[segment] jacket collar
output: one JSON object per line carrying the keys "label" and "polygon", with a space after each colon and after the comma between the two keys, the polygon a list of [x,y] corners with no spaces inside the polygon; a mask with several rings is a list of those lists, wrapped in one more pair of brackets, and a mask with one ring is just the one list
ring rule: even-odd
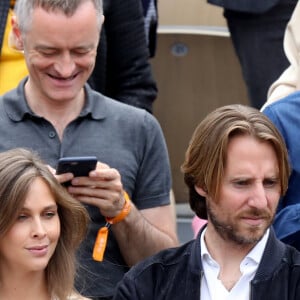
{"label": "jacket collar", "polygon": [[281,263],[285,256],[286,249],[286,245],[279,240],[275,235],[274,229],[271,226],[270,231],[270,233],[261,261],[259,265],[255,276],[253,280],[254,283],[257,280],[264,280],[268,277],[275,272],[276,268],[277,270],[280,263]]}
{"label": "jacket collar", "polygon": [[[286,245],[276,238],[275,233],[273,228],[271,226],[270,232],[266,246],[264,250],[263,255],[258,267],[254,280],[260,280],[264,279],[271,274],[277,269],[283,258],[286,250]],[[201,259],[201,245],[200,238],[203,231],[206,226],[206,224],[200,231],[197,236],[195,242],[191,248],[191,252],[189,264],[191,269],[194,274],[198,274],[203,271]],[[269,261],[272,260],[272,263]]]}

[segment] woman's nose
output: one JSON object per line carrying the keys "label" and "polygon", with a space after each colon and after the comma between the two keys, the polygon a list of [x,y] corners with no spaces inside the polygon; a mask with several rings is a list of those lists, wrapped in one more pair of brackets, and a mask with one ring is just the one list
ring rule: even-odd
{"label": "woman's nose", "polygon": [[32,227],[32,236],[35,237],[39,237],[37,238],[44,237],[46,235],[46,231],[43,223],[41,219],[39,218],[37,218],[33,220]]}

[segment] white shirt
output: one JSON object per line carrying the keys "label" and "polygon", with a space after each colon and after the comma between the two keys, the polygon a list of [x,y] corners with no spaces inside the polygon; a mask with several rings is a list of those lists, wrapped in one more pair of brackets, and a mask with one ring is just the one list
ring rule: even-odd
{"label": "white shirt", "polygon": [[212,258],[207,249],[204,237],[206,229],[201,233],[201,258],[203,267],[204,275],[202,278],[201,283],[200,300],[250,300],[250,282],[254,277],[263,254],[269,234],[269,228],[263,237],[251,251],[245,256],[240,265],[240,270],[242,275],[239,280],[229,292],[218,278],[220,268],[217,262]]}

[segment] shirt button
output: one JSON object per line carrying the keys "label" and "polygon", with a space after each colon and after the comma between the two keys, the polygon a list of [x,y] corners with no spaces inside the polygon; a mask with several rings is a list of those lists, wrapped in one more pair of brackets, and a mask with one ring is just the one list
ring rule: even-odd
{"label": "shirt button", "polygon": [[56,135],[57,134],[53,131],[50,131],[48,135],[49,135],[50,138],[54,138]]}

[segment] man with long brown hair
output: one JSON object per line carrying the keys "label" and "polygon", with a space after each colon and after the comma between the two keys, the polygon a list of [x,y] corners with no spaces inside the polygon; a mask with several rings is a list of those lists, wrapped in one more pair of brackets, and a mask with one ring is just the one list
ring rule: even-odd
{"label": "man with long brown hair", "polygon": [[284,244],[277,239],[272,228],[272,224],[280,196],[284,194],[287,188],[289,173],[288,155],[283,139],[270,120],[256,109],[240,105],[231,105],[219,108],[209,114],[197,127],[190,142],[182,168],[190,194],[190,206],[200,218],[207,218],[207,223],[195,239],[177,248],[165,250],[137,265],[127,273],[118,287],[114,300],[153,300],[179,300],[183,299],[196,300],[219,300],[223,299],[256,300],[270,299],[275,300],[297,300],[300,296],[300,254],[296,249]]}

